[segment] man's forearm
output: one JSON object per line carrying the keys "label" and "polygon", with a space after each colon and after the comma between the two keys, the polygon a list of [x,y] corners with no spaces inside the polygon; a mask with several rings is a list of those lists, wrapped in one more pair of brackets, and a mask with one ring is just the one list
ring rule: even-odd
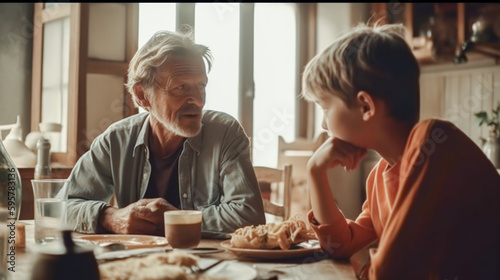
{"label": "man's forearm", "polygon": [[106,206],[100,213],[99,217],[98,218],[98,226],[105,230],[106,231],[113,233],[115,233],[112,216],[118,209],[114,207],[110,206]]}

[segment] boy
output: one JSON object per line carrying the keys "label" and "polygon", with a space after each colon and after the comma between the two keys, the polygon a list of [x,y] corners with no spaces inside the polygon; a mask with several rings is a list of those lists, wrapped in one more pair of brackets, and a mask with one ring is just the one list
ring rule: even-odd
{"label": "boy", "polygon": [[[312,209],[307,216],[319,238],[322,248],[333,257],[348,257],[374,242],[378,242],[378,249],[372,258],[368,273],[368,279],[500,279],[500,177],[496,169],[474,142],[450,122],[434,119],[419,122],[419,66],[404,38],[404,29],[400,24],[375,27],[361,25],[336,40],[332,44],[308,63],[303,75],[303,97],[319,104],[324,111],[323,127],[331,132],[331,136],[315,153],[308,162],[308,183],[311,190]],[[327,178],[327,169],[339,165],[348,170],[356,168],[368,149],[372,149],[382,157],[367,179],[367,197],[361,213],[355,221],[346,219],[336,205]]]}

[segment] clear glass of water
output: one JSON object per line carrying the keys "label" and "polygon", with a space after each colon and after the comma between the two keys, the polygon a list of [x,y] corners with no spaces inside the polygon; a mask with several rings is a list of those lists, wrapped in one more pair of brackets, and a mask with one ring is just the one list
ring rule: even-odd
{"label": "clear glass of water", "polygon": [[61,238],[61,230],[66,228],[66,218],[67,214],[66,210],[67,206],[67,188],[65,187],[68,182],[68,179],[36,179],[31,180],[32,184],[35,204],[34,218],[35,228],[35,242],[38,244],[45,244]]}

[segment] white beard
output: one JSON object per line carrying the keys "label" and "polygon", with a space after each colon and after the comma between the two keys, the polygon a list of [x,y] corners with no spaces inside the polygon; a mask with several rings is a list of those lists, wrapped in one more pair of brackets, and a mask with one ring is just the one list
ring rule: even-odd
{"label": "white beard", "polygon": [[154,110],[151,110],[150,113],[168,130],[179,136],[189,138],[189,137],[193,137],[199,134],[201,130],[201,123],[195,127],[193,126],[183,127],[179,126],[178,120],[178,116],[176,116],[176,122],[171,122],[167,120],[160,118]]}

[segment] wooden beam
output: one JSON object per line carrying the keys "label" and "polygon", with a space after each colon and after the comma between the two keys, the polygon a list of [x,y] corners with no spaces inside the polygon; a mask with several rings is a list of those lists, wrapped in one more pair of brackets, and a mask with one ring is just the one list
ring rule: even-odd
{"label": "wooden beam", "polygon": [[39,131],[39,123],[41,122],[42,80],[42,68],[43,44],[44,30],[43,26],[42,18],[41,14],[43,9],[43,3],[34,3],[34,18],[33,43],[32,66],[32,75],[31,106],[31,131]]}
{"label": "wooden beam", "polygon": [[126,31],[126,58],[127,64],[138,50],[138,42],[139,8],[139,3],[128,3],[126,7],[127,7]]}
{"label": "wooden beam", "polygon": [[[124,79],[127,83],[128,75],[128,65],[138,49],[138,42],[139,8],[139,4],[137,3],[132,4],[128,2],[127,7],[127,17],[126,44],[126,68],[124,74]],[[138,109],[136,108],[128,91],[125,87],[124,90],[123,118],[137,113]]]}
{"label": "wooden beam", "polygon": [[[254,100],[255,95],[254,74],[254,36],[240,36],[239,39],[239,84],[238,93],[240,98],[238,102],[239,112],[238,118],[248,137],[253,138],[253,132]],[[254,34],[254,3],[240,3],[240,23],[239,30],[240,34]]]}
{"label": "wooden beam", "polygon": [[413,49],[413,35],[414,37],[413,30],[413,12],[414,8],[412,3],[406,3],[404,7],[405,7],[405,20],[404,25],[406,28],[406,39],[411,48]]}
{"label": "wooden beam", "polygon": [[47,7],[49,8],[44,8],[40,14],[42,23],[46,23],[52,21],[66,17],[70,16],[70,5],[72,4],[58,4],[58,5]]}
{"label": "wooden beam", "polygon": [[73,166],[81,155],[89,149],[85,138],[86,118],[86,66],[88,51],[88,33],[89,3],[71,3],[70,26],[70,50],[68,96],[68,112],[72,112],[68,115],[67,140],[67,151],[64,153],[53,153],[52,158],[58,162],[69,166]]}
{"label": "wooden beam", "polygon": [[372,3],[371,16],[371,18],[370,23],[374,24],[376,23],[379,25],[384,25],[389,23],[388,18],[388,3]]}
{"label": "wooden beam", "polygon": [[194,27],[195,17],[194,19],[195,7],[196,3],[177,3],[176,6],[176,31],[183,33],[188,30],[185,29],[187,28],[194,32],[194,29],[189,29]]}
{"label": "wooden beam", "polygon": [[316,55],[317,23],[317,3],[297,3],[297,48],[298,52],[297,56],[296,91],[297,101],[295,109],[297,113],[296,126],[296,137],[311,139],[314,137],[315,109],[314,103],[309,102],[299,97],[301,92],[302,84],[301,76],[306,64]]}
{"label": "wooden beam", "polygon": [[127,77],[128,62],[107,61],[103,60],[93,59],[88,59],[87,63],[87,67],[86,71],[89,73],[96,74],[115,75],[116,76]]}
{"label": "wooden beam", "polygon": [[465,7],[466,3],[457,3],[457,36],[458,44],[461,45],[466,41],[466,36]]}

